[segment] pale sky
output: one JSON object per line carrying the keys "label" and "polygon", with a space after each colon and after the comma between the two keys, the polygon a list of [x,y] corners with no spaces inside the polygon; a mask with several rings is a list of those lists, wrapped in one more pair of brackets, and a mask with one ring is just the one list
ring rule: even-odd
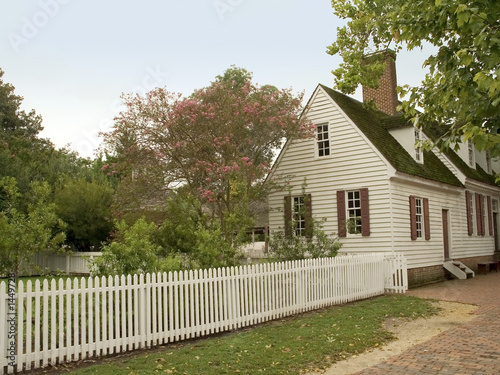
{"label": "pale sky", "polygon": [[[196,89],[206,86],[233,64],[253,72],[255,83],[275,85],[279,88],[292,88],[294,92],[304,92],[306,102],[318,83],[333,87],[332,70],[338,67],[342,59],[326,54],[326,47],[335,40],[336,29],[341,23],[334,15],[328,0],[102,0],[0,0],[0,66],[5,72],[3,80],[15,86],[17,95],[24,97],[23,110],[35,109],[43,118],[44,131],[41,136],[49,138],[58,148],[68,145],[82,156],[91,157],[99,144],[98,132],[109,130],[114,116],[118,113],[121,93],[135,92],[143,93],[157,86],[188,96]],[[424,76],[422,65],[425,55],[419,51],[399,55],[397,61],[398,83],[416,85]]]}

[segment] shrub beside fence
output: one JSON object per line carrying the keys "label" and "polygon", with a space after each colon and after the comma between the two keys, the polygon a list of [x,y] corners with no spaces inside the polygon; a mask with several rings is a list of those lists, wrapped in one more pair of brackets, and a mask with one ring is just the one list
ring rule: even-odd
{"label": "shrub beside fence", "polygon": [[[17,330],[15,343],[16,351],[15,367],[5,356],[8,349],[6,337],[0,338],[0,374],[40,368],[56,364],[139,349],[235,329],[328,306],[371,297],[388,292],[404,293],[407,288],[406,261],[403,255],[391,253],[338,256],[331,258],[275,263],[216,269],[102,278],[80,278],[47,282],[19,282],[17,286],[16,307]],[[0,289],[0,331],[6,334],[8,321],[6,284],[2,281]]]}

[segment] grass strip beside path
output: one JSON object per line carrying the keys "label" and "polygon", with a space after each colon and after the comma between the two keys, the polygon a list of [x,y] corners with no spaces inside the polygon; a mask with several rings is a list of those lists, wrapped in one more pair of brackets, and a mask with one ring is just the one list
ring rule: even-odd
{"label": "grass strip beside path", "polygon": [[204,375],[217,374],[298,374],[310,370],[326,368],[332,363],[381,345],[393,339],[392,335],[382,328],[383,321],[390,317],[400,317],[413,319],[432,315],[438,312],[429,301],[402,295],[388,295],[341,306],[336,306],[305,314],[268,323],[213,337],[168,345],[161,348],[136,355],[115,357],[104,359],[101,364],[73,369],[70,374],[86,375],[90,374],[113,375],[174,374]]}

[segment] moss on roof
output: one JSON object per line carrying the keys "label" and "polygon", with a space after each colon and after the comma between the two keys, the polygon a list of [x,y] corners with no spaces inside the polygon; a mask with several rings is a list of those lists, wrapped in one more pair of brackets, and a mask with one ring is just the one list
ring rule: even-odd
{"label": "moss on roof", "polygon": [[454,186],[464,186],[458,179],[432,151],[424,151],[424,164],[417,163],[414,159],[387,130],[412,125],[401,115],[390,116],[384,113],[367,107],[360,102],[323,85],[320,85],[325,91],[339,106],[346,114],[358,127],[387,160],[397,171],[410,175],[419,177],[443,183]]}
{"label": "moss on roof", "polygon": [[[486,172],[476,163],[476,168],[472,168],[452,149],[449,148],[441,151],[445,156],[449,158],[452,163],[468,178],[485,183],[497,186],[495,176]],[[437,141],[444,133],[439,127],[437,123],[435,126],[430,129],[426,129],[425,133],[431,140]]]}

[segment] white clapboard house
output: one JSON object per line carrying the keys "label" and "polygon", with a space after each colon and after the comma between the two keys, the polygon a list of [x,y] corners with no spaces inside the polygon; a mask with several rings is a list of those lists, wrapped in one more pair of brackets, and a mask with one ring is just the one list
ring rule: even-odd
{"label": "white clapboard house", "polygon": [[[470,142],[461,144],[458,151],[424,151],[415,147],[416,141],[429,136],[416,129],[397,112],[396,76],[394,59],[388,58],[379,89],[363,90],[364,100],[373,100],[379,110],[375,110],[354,99],[322,85],[318,85],[310,99],[304,114],[317,128],[317,138],[290,141],[282,149],[269,178],[279,179],[287,176],[290,180],[290,190],[273,192],[269,197],[269,228],[271,234],[287,227],[285,222],[295,216],[297,226],[291,235],[305,235],[309,218],[326,219],[323,228],[327,233],[337,233],[343,245],[341,252],[353,253],[394,251],[404,253],[408,261],[410,286],[454,276],[461,278],[473,276],[478,263],[497,259],[499,246],[498,231],[500,189],[495,183],[494,173],[500,171],[500,163],[491,159],[486,152],[478,152]],[[305,211],[297,208],[305,205]]]}

